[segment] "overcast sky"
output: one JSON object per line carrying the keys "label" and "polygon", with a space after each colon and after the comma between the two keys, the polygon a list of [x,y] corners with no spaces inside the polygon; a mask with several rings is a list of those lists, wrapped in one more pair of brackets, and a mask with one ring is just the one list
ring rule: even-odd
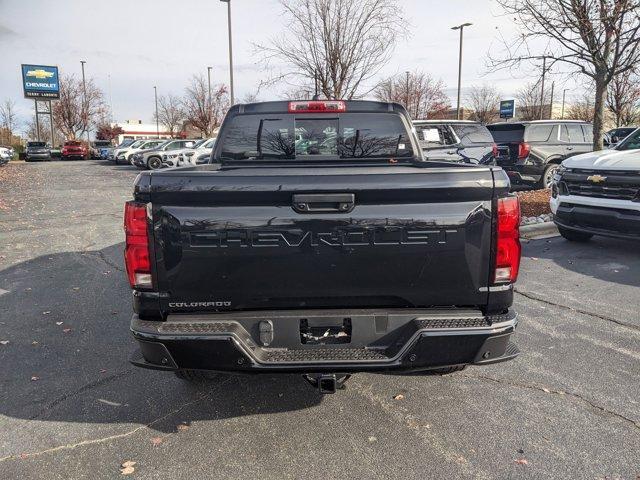
{"label": "overcast sky", "polygon": [[[3,68],[0,74],[0,101],[10,97],[17,101],[21,117],[24,121],[33,109],[33,101],[22,99],[20,63],[58,65],[61,74],[73,73],[80,77],[80,60],[86,60],[86,73],[104,90],[107,102],[111,97],[115,120],[138,119],[149,123],[154,108],[153,86],[157,85],[159,93],[181,94],[191,75],[212,66],[214,82],[228,82],[226,5],[217,0],[0,0],[0,56]],[[487,82],[495,86],[507,97],[512,96],[527,76],[540,75],[536,70],[486,74],[485,60],[487,52],[498,47],[500,32],[507,38],[514,33],[512,27],[493,0],[400,0],[408,26],[409,36],[397,44],[392,60],[381,72],[381,76],[417,69],[423,70],[444,81],[453,104],[455,100],[458,53],[458,33],[449,27],[468,21],[474,25],[465,30],[463,87]],[[245,94],[254,92],[264,74],[254,51],[253,43],[265,41],[287,29],[278,0],[232,0],[232,11],[236,97],[241,99]],[[278,95],[277,90],[261,91],[259,98],[265,101]],[[566,87],[557,84],[556,92]]]}

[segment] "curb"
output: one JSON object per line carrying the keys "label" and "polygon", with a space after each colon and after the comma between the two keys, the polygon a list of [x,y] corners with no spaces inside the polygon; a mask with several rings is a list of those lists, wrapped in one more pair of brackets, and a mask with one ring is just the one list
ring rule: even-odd
{"label": "curb", "polygon": [[550,221],[536,224],[520,226],[520,237],[524,239],[530,239],[543,238],[560,235],[554,222]]}

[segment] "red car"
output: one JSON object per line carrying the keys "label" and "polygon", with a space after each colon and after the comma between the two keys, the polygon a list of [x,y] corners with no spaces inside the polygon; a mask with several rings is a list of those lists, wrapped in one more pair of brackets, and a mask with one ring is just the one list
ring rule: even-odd
{"label": "red car", "polygon": [[63,146],[61,154],[63,160],[70,159],[86,159],[88,155],[88,150],[86,146],[80,141],[66,141]]}

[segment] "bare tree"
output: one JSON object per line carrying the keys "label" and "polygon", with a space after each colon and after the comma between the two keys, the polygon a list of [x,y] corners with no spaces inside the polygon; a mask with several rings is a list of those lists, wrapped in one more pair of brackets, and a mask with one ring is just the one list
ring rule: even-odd
{"label": "bare tree", "polygon": [[[180,98],[172,94],[165,95],[158,97],[158,112],[157,119],[160,124],[164,125],[173,138],[180,130],[185,119],[185,113],[183,104]],[[156,116],[154,111],[153,119],[156,120]]]}
{"label": "bare tree", "polygon": [[225,114],[229,107],[229,97],[227,87],[221,84],[212,89],[210,96],[209,94],[208,83],[203,75],[194,75],[189,86],[185,90],[185,95],[182,101],[186,121],[198,130],[206,137],[210,137],[215,129],[219,126]]}
{"label": "bare tree", "polygon": [[413,119],[420,119],[437,118],[445,115],[450,108],[451,104],[450,100],[444,91],[444,83],[440,80],[436,80],[425,72],[416,71],[390,77],[379,83],[374,92],[377,99],[388,102],[396,102],[404,105]]}
{"label": "bare tree", "polygon": [[[36,124],[36,117],[34,114],[25,124],[25,128],[24,133],[28,140],[38,140],[38,128]],[[40,140],[44,142],[49,142],[51,139],[51,130],[42,124],[45,122],[40,122]],[[50,125],[46,122],[48,127]]]}
{"label": "bare tree", "polygon": [[613,116],[615,120],[616,127],[635,124],[640,121],[640,75],[630,70],[614,77],[609,85],[607,92],[607,107]]}
{"label": "bare tree", "polygon": [[406,23],[401,16],[402,10],[397,0],[280,0],[289,33],[273,39],[268,45],[256,45],[268,67],[272,61],[281,61],[285,66],[267,84],[283,80],[294,86],[312,83],[317,79],[320,91],[326,99],[350,99],[360,94],[364,83],[373,78],[389,60],[397,38],[406,31]]}
{"label": "bare tree", "polygon": [[60,84],[60,99],[54,103],[53,113],[54,125],[65,137],[74,139],[80,137],[99,122],[104,116],[107,108],[104,102],[102,92],[90,78],[86,83],[86,101],[84,101],[84,93],[82,81],[77,79],[72,74],[61,77]]}
{"label": "bare tree", "polygon": [[529,82],[516,92],[516,105],[517,117],[521,120],[537,120],[543,117],[543,110],[546,110],[547,105],[550,105],[551,101],[549,89],[544,92],[544,99],[541,98],[542,92],[540,82]]}
{"label": "bare tree", "polygon": [[485,84],[480,86],[475,85],[470,88],[467,97],[467,102],[473,111],[472,119],[477,121],[485,125],[491,123],[499,118],[499,107],[501,98],[497,89],[489,85]]}
{"label": "bare tree", "polygon": [[585,93],[577,99],[572,101],[565,109],[566,112],[565,117],[570,119],[581,120],[587,122],[593,122],[595,115],[595,108],[593,100],[589,94]]}
{"label": "bare tree", "polygon": [[[41,115],[39,120],[40,134],[40,141],[47,142],[54,146],[62,144],[65,139],[59,130],[55,130],[55,138],[53,142],[51,139],[51,132],[50,117],[47,115]],[[27,121],[24,126],[24,132],[23,132],[27,139],[32,140],[37,140],[38,137],[37,132],[36,118],[34,113]]]}
{"label": "bare tree", "polygon": [[0,127],[6,130],[10,141],[12,137],[17,126],[17,120],[18,122],[17,114],[15,110],[15,102],[10,99],[6,99],[0,106]]}
{"label": "bare tree", "polygon": [[[548,66],[558,63],[567,68],[569,72],[583,74],[594,82],[594,150],[602,149],[606,92],[613,78],[631,69],[640,62],[640,0],[496,0],[520,31],[516,39],[505,43],[506,51],[502,58],[490,58],[489,64],[494,68],[511,68],[528,61],[538,61],[544,57],[549,61]],[[544,45],[543,53],[534,53],[533,47],[540,44]]]}

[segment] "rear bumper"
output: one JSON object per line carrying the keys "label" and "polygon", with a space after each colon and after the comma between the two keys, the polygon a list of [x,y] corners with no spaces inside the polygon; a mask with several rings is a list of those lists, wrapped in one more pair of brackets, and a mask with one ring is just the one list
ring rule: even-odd
{"label": "rear bumper", "polygon": [[[417,311],[407,312],[397,311],[387,312],[363,310],[341,311],[255,312],[223,314],[170,316],[166,322],[140,320],[135,314],[131,323],[131,331],[141,347],[132,359],[132,363],[140,367],[164,370],[194,369],[228,372],[261,373],[386,372],[397,373],[426,370],[456,365],[497,363],[515,358],[518,354],[517,348],[509,341],[517,326],[517,315],[512,311],[498,316],[483,316],[477,312]],[[346,315],[354,325],[349,343],[326,345],[305,345],[300,340],[300,319],[320,318],[329,322],[343,320]],[[260,322],[268,319],[273,324],[273,341],[265,347],[260,339]]]}
{"label": "rear bumper", "polygon": [[540,181],[542,175],[534,174],[527,174],[523,173],[523,165],[508,165],[504,166],[501,166],[506,172],[512,184],[534,184]]}

